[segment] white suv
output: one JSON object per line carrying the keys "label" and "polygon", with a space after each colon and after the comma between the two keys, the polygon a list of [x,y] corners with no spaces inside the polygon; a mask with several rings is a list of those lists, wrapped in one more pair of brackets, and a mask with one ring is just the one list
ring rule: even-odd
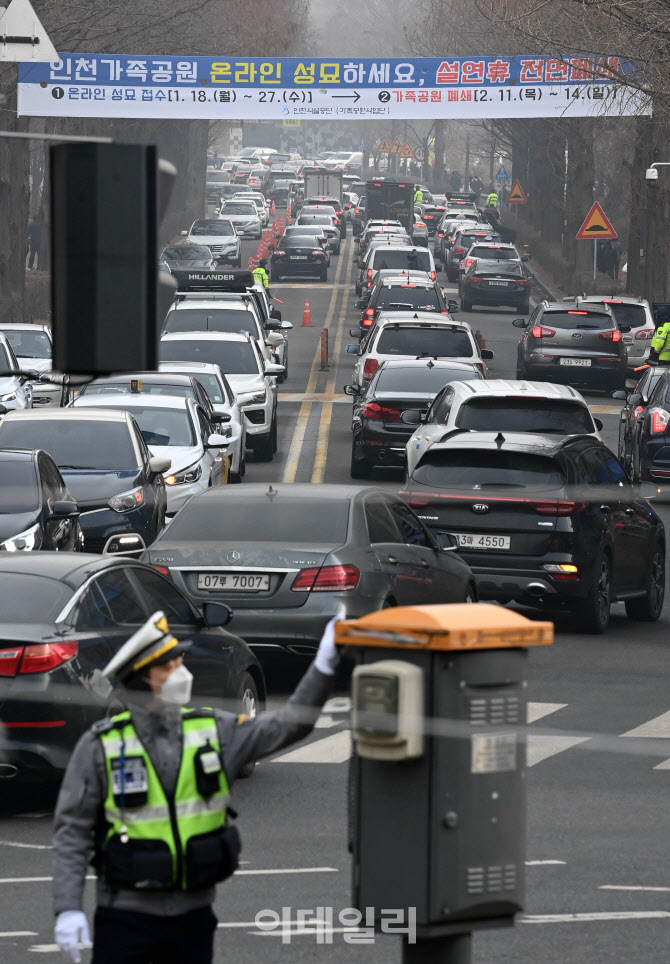
{"label": "white suv", "polygon": [[484,376],[486,372],[485,359],[493,358],[491,350],[481,350],[469,324],[446,318],[441,319],[429,312],[411,312],[385,313],[378,318],[364,341],[359,345],[347,345],[347,353],[359,355],[353,374],[353,382],[360,387],[367,385],[382,361],[406,358],[431,357],[475,364]]}
{"label": "white suv", "polygon": [[207,362],[219,366],[235,392],[250,395],[251,399],[242,406],[247,422],[247,437],[257,459],[261,461],[271,461],[277,449],[277,399],[276,376],[284,372],[283,366],[263,360],[254,338],[247,334],[226,334],[215,332],[178,332],[163,335],[159,347],[160,362],[187,361]]}
{"label": "white suv", "polygon": [[207,291],[178,293],[174,302],[167,314],[163,327],[163,333],[207,331],[226,333],[238,333],[245,332],[254,337],[265,360],[269,362],[273,360],[270,341],[260,320],[256,306],[251,295],[231,294],[218,295]]}
{"label": "white suv", "polygon": [[238,200],[236,196],[231,199],[223,201],[220,211],[220,217],[231,221],[239,235],[260,239],[262,235],[262,228],[261,219],[254,200]]}
{"label": "white suv", "polygon": [[621,295],[588,295],[581,298],[582,302],[604,304],[610,307],[619,325],[628,325],[631,329],[630,333],[624,333],[623,338],[627,351],[628,358],[627,363],[629,371],[642,366],[648,361],[651,342],[655,332],[655,323],[652,309],[648,301],[640,297]]}
{"label": "white suv", "polygon": [[406,445],[407,473],[409,477],[424,454],[433,444],[447,442],[450,435],[457,436],[467,431],[506,432],[526,432],[561,436],[573,434],[593,435],[597,439],[603,422],[593,418],[584,397],[572,387],[541,382],[493,379],[478,381],[452,381],[440,391],[425,414],[416,411],[404,414],[403,420],[418,426]]}

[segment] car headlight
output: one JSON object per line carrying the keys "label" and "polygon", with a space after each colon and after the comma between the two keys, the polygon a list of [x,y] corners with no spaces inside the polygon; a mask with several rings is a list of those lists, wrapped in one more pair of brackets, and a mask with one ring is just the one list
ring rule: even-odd
{"label": "car headlight", "polygon": [[202,472],[202,468],[200,462],[196,465],[188,468],[181,472],[164,476],[164,481],[166,485],[170,486],[197,482],[201,478]]}
{"label": "car headlight", "polygon": [[40,528],[38,524],[15,536],[0,543],[0,550],[12,552],[39,549],[42,542]]}
{"label": "car headlight", "polygon": [[140,487],[120,494],[110,499],[108,503],[111,508],[120,513],[126,512],[144,505],[144,492]]}
{"label": "car headlight", "polygon": [[265,403],[267,396],[267,390],[262,390],[264,391],[253,394],[252,399],[243,406],[241,407],[245,407],[251,404]]}
{"label": "car headlight", "polygon": [[16,390],[14,392],[0,396],[0,401],[4,402],[7,401],[11,401],[16,400],[17,396]]}

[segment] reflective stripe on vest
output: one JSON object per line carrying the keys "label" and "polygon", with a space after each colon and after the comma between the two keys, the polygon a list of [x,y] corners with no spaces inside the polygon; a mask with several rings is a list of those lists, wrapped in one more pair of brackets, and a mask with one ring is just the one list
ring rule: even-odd
{"label": "reflective stripe on vest", "polygon": [[[113,717],[114,728],[99,735],[105,756],[107,778],[107,793],[104,804],[105,817],[109,824],[105,839],[105,844],[115,835],[121,835],[123,826],[130,840],[163,841],[168,845],[173,859],[173,882],[177,889],[185,889],[185,874],[183,856],[190,838],[222,829],[226,822],[226,807],[229,800],[229,787],[225,771],[221,770],[219,790],[205,799],[197,790],[195,762],[197,751],[207,745],[220,752],[219,740],[215,720],[210,716],[193,716],[193,711],[182,709],[182,756],[174,797],[167,797],[150,757],[136,733],[129,712]],[[114,796],[112,778],[112,761],[120,760],[122,749],[125,756],[141,756],[146,770],[148,786],[146,804],[122,807]],[[182,867],[179,880],[178,867]]]}

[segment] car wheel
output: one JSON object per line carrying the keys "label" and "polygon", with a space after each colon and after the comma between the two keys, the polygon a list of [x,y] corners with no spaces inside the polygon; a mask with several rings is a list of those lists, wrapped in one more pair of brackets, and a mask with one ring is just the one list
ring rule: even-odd
{"label": "car wheel", "polygon": [[272,429],[269,432],[263,435],[256,436],[252,442],[255,460],[260,461],[272,461],[274,452],[273,445],[273,434]]}
{"label": "car wheel", "polygon": [[354,455],[354,448],[352,447],[350,474],[353,479],[369,479],[372,467],[367,460],[356,459]]}
{"label": "car wheel", "polygon": [[[258,712],[259,706],[259,700],[257,686],[250,674],[245,673],[240,683],[238,690],[238,701],[240,705],[240,714],[251,719],[255,718]],[[238,776],[245,778],[252,776],[255,766],[255,761],[248,761],[240,770]]]}
{"label": "car wheel", "polygon": [[602,634],[608,629],[610,620],[611,594],[611,565],[610,558],[606,553],[602,553],[595,569],[594,580],[588,597],[582,602],[579,613],[580,619],[580,628],[590,634]]}
{"label": "car wheel", "polygon": [[646,581],[646,592],[644,596],[627,600],[625,606],[628,618],[639,621],[650,622],[658,621],[663,608],[665,585],[665,547],[661,542],[657,542],[654,547],[653,553]]}

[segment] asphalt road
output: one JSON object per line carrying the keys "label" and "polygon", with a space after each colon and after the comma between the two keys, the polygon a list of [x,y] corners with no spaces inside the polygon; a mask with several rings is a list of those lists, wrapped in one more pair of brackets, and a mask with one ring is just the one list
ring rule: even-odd
{"label": "asphalt road", "polygon": [[[513,929],[483,933],[475,937],[473,959],[478,964],[509,962],[557,964],[657,964],[668,959],[670,875],[666,867],[668,827],[667,791],[670,778],[670,690],[667,663],[668,606],[658,625],[632,624],[617,604],[609,632],[603,637],[582,636],[574,627],[558,625],[554,646],[531,652],[529,663],[529,730],[527,896],[525,911]],[[401,960],[398,936],[376,935],[372,944],[353,943],[338,916],[350,903],[350,863],[345,844],[347,764],[350,738],[344,724],[325,712],[307,743],[259,765],[252,779],[237,784],[233,795],[244,843],[242,872],[219,889],[216,961],[287,962],[317,961],[389,964]],[[291,322],[289,379],[280,386],[279,451],[272,464],[248,464],[248,481],[349,482],[350,400],[341,394],[353,366],[345,351],[349,328],[358,322],[352,289],[352,241],[350,235],[340,257],[334,257],[328,285],[307,281],[271,286],[283,303],[283,316]],[[36,953],[59,961],[53,940],[50,901],[50,798],[42,788],[24,794],[16,814],[9,809],[17,797],[4,793],[5,811],[0,817],[0,960],[3,964],[30,961]],[[517,332],[511,325],[513,310],[489,309],[462,316],[482,331],[496,355],[491,374],[513,376]],[[604,422],[604,439],[616,449],[617,408],[609,399],[595,395],[588,400]],[[264,933],[253,925],[257,914],[266,909],[288,922]],[[299,923],[318,914],[325,921],[331,908],[334,919],[319,944],[314,930]],[[323,327],[329,328],[330,368],[320,372],[319,338]],[[398,488],[401,478],[393,470],[379,470],[374,483]],[[312,328],[300,328],[305,299],[310,300]],[[92,885],[88,885],[88,910],[92,911]],[[659,507],[668,526],[670,513]],[[274,705],[286,698],[275,692]]]}

